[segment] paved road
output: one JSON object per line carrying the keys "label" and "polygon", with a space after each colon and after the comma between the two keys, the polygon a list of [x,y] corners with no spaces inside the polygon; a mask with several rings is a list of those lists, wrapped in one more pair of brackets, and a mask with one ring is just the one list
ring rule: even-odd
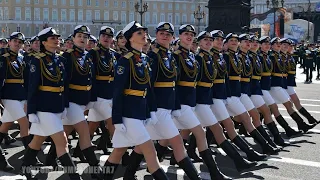
{"label": "paved road", "polygon": [[[319,155],[320,143],[320,124],[308,133],[296,138],[286,139],[292,143],[292,146],[287,147],[278,155],[274,156],[270,156],[268,160],[263,162],[259,162],[259,165],[247,172],[240,174],[236,171],[231,159],[226,156],[225,152],[219,148],[214,148],[218,153],[216,159],[221,169],[224,173],[237,179],[249,180],[253,179],[280,180],[319,180],[320,157]],[[311,84],[304,84],[305,75],[301,74],[301,69],[298,69],[297,79],[298,85],[296,89],[303,105],[307,109],[318,119],[320,119],[320,81],[315,81]],[[8,147],[4,145],[1,146],[7,149],[9,162],[16,167],[20,167],[23,154],[23,150],[21,141],[18,141]],[[167,173],[170,179],[176,180],[188,179],[182,170],[169,165],[169,160],[165,159],[163,163],[161,163],[162,167]],[[63,180],[69,178],[61,171],[53,171],[47,174],[38,174],[38,178],[43,179],[59,179]],[[25,179],[19,175],[18,171],[11,173],[5,173],[0,171],[0,179]],[[201,178],[210,180],[208,171],[205,166],[197,163],[195,165],[198,171],[201,172]],[[150,175],[143,168],[137,174],[139,180],[147,180],[152,179]],[[283,115],[294,128],[297,125],[292,121],[282,105],[280,105],[280,110]],[[77,164],[78,169],[81,174],[87,167],[87,164],[79,163],[78,159],[74,159]],[[102,166],[108,157],[107,155],[101,155],[103,151],[96,151],[97,155],[100,159]],[[252,145],[256,147],[256,144],[252,138],[246,138]],[[44,154],[48,152],[49,146],[43,144]],[[15,129],[14,130],[9,131],[19,138],[19,136]],[[123,171],[123,167],[118,174],[119,179],[123,179],[119,176]],[[90,179],[88,175],[83,175],[83,179]],[[72,145],[76,146],[76,141],[72,140]],[[44,155],[40,155],[40,159],[44,161]],[[145,164],[141,164],[141,167],[145,167]],[[283,128],[279,130],[283,133]],[[42,167],[45,169],[50,169],[47,167]],[[245,156],[241,151],[240,153]]]}

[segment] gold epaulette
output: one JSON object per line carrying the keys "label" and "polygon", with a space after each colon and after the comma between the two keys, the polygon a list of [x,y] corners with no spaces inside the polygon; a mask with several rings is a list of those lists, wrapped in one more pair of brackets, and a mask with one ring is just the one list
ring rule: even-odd
{"label": "gold epaulette", "polygon": [[253,57],[253,55],[251,54],[249,54],[249,57]]}
{"label": "gold epaulette", "polygon": [[181,50],[177,50],[173,53],[176,54],[177,54],[177,55],[181,53]]}
{"label": "gold epaulette", "polygon": [[70,53],[74,51],[74,49],[68,49],[66,52]]}
{"label": "gold epaulette", "polygon": [[275,54],[274,53],[270,53],[270,56],[274,56]]}
{"label": "gold epaulette", "polygon": [[58,56],[62,56],[64,52],[63,51],[59,51],[61,52],[57,53]]}
{"label": "gold epaulette", "polygon": [[117,51],[111,48],[108,49],[111,50],[109,51],[115,52]]}
{"label": "gold epaulette", "polygon": [[202,53],[199,53],[199,56],[203,58],[204,54],[205,53],[200,52]]}
{"label": "gold epaulette", "polygon": [[40,59],[46,56],[46,54],[44,53],[37,53],[33,55],[35,56],[34,57],[38,58],[39,59]]}
{"label": "gold epaulette", "polygon": [[226,51],[224,54],[229,55],[229,52]]}
{"label": "gold epaulette", "polygon": [[11,55],[8,53],[6,53],[1,56],[5,57],[9,57]]}
{"label": "gold epaulette", "polygon": [[101,48],[98,47],[93,48],[94,51],[97,51]]}
{"label": "gold epaulette", "polygon": [[127,53],[124,57],[128,59],[130,59],[134,54],[132,52],[128,52],[130,53]]}
{"label": "gold epaulette", "polygon": [[154,53],[158,53],[159,51],[159,49],[158,48],[154,48],[153,51]]}

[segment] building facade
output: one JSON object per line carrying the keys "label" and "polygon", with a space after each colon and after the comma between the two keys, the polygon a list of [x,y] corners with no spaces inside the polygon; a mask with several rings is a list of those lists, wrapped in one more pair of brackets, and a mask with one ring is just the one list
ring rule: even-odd
{"label": "building facade", "polygon": [[[98,35],[101,26],[106,25],[113,27],[117,31],[121,30],[128,23],[134,20],[140,21],[140,14],[135,11],[135,2],[141,3],[141,0],[0,0],[0,37],[8,37],[12,32],[17,31],[23,32],[27,38],[35,35],[45,27],[54,27],[63,37],[67,37],[73,31],[74,27],[80,24],[89,26],[93,35]],[[206,12],[206,17],[208,11],[206,7],[208,0],[142,0],[142,4],[148,3],[148,11],[143,14],[143,20],[142,24],[149,28],[149,32],[153,37],[155,33],[155,28],[159,22],[168,21],[175,25],[176,34],[181,24],[190,23],[198,27],[198,22],[194,17],[194,12],[200,4],[201,10]],[[206,24],[208,18],[204,17],[200,23],[200,30],[205,30]]]}

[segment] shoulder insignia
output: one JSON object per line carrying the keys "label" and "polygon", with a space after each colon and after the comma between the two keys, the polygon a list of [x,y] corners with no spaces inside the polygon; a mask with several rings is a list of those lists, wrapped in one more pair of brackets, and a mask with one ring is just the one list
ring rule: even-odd
{"label": "shoulder insignia", "polygon": [[108,49],[111,50],[109,51],[115,52],[117,51],[111,48]]}
{"label": "shoulder insignia", "polygon": [[93,48],[94,51],[97,51],[101,48],[98,47]]}
{"label": "shoulder insignia", "polygon": [[248,55],[251,57],[253,57],[253,55],[251,54]]}
{"label": "shoulder insignia", "polygon": [[11,55],[8,53],[6,53],[1,56],[5,57],[9,57]]}
{"label": "shoulder insignia", "polygon": [[154,48],[153,51],[154,53],[158,53],[159,51],[159,49],[158,48]]}
{"label": "shoulder insignia", "polygon": [[46,54],[44,53],[38,53],[34,55],[37,56],[41,58],[46,56]]}
{"label": "shoulder insignia", "polygon": [[74,49],[68,49],[66,52],[70,53],[74,51]]}
{"label": "shoulder insignia", "polygon": [[124,57],[128,59],[129,59],[134,55],[132,54],[134,53],[131,52],[127,53]]}
{"label": "shoulder insignia", "polygon": [[63,55],[63,51],[59,51],[61,52],[57,53],[58,56],[62,56]]}
{"label": "shoulder insignia", "polygon": [[180,50],[176,50],[174,53],[174,54],[178,54],[177,55],[181,53],[181,51]]}
{"label": "shoulder insignia", "polygon": [[229,55],[229,52],[224,52],[224,54]]}
{"label": "shoulder insignia", "polygon": [[203,58],[204,54],[202,52],[198,54],[200,55],[199,56]]}

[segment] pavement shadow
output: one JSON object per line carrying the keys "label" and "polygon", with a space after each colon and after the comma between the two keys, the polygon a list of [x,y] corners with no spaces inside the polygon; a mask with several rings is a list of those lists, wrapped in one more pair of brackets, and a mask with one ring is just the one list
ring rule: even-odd
{"label": "pavement shadow", "polygon": [[[293,144],[291,146],[296,144],[305,143],[312,144],[316,144],[316,143],[311,141],[305,140],[297,140],[289,143]],[[300,145],[299,147],[301,147]]]}
{"label": "pavement shadow", "polygon": [[237,177],[233,178],[234,179],[241,179],[246,178],[244,179],[248,178],[261,179],[261,180],[264,179],[265,179],[265,178],[259,175],[257,175],[252,172],[247,172],[245,173],[244,173]]}

